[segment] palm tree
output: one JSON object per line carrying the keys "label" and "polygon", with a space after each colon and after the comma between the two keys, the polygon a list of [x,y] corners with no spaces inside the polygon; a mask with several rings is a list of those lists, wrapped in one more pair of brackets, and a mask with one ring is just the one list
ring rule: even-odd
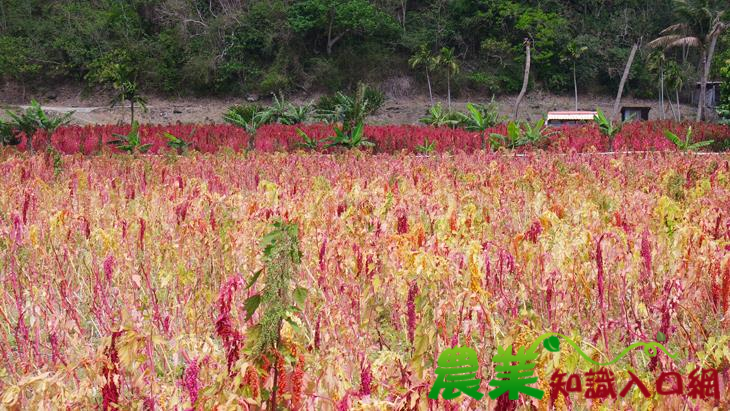
{"label": "palm tree", "polygon": [[682,121],[680,98],[679,94],[681,89],[684,87],[685,79],[689,76],[691,69],[685,65],[681,66],[675,61],[666,61],[665,72],[665,78],[666,88],[670,90],[674,90],[676,101],[677,110],[674,114],[674,108],[671,103],[671,96],[669,99],[670,106],[677,121],[680,122]]}
{"label": "palm tree", "polygon": [[659,87],[660,91],[659,98],[659,102],[661,110],[661,119],[664,120],[666,111],[665,110],[664,98],[665,94],[665,74],[666,56],[663,51],[659,51],[650,54],[647,61],[647,68],[650,73],[657,75],[660,84]]}
{"label": "palm tree", "polygon": [[437,66],[443,67],[446,71],[447,77],[447,97],[449,111],[451,108],[451,98],[450,79],[453,74],[457,74],[460,68],[457,60],[454,54],[454,50],[449,48],[444,47],[441,50],[435,61]]}
{"label": "palm tree", "polygon": [[432,106],[434,105],[431,82],[430,79],[430,71],[434,69],[436,63],[436,59],[431,53],[427,45],[423,44],[419,49],[419,51],[410,58],[409,61],[411,68],[415,69],[422,66],[426,69],[425,70],[428,88],[430,101]]}
{"label": "palm tree", "polygon": [[692,47],[697,48],[700,54],[700,61],[698,67],[700,74],[700,92],[697,115],[697,121],[703,120],[705,116],[706,95],[707,83],[718,38],[728,27],[726,20],[728,9],[728,0],[674,0],[674,10],[679,22],[668,27],[661,32],[661,36],[649,43],[649,47],[662,47],[666,49],[674,47]]}
{"label": "palm tree", "polygon": [[573,70],[574,91],[575,99],[575,108],[576,112],[579,109],[578,104],[577,71],[576,67],[577,63],[588,49],[589,48],[585,46],[579,47],[575,42],[571,42],[567,47],[568,56],[564,59],[572,62]]}
{"label": "palm tree", "polygon": [[616,99],[615,99],[611,117],[611,119],[616,119],[619,113],[619,109],[622,96],[625,85],[628,79],[633,62],[638,49],[641,42],[641,38],[638,41],[634,43],[630,52],[627,63],[620,81]]}

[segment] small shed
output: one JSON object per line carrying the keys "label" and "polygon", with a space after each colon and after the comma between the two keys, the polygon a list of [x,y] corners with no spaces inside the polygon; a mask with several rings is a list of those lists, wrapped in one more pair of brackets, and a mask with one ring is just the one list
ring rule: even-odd
{"label": "small shed", "polygon": [[[722,82],[718,81],[708,81],[706,88],[706,107],[711,108],[716,108],[721,100],[720,91]],[[697,81],[696,85],[696,89],[692,100],[694,104],[698,103],[700,92],[701,87],[701,83]]]}
{"label": "small shed", "polygon": [[552,111],[547,113],[547,126],[556,126],[570,125],[570,126],[583,124],[588,122],[592,122],[597,113],[594,111]]}
{"label": "small shed", "polygon": [[630,121],[649,121],[649,113],[651,109],[650,107],[642,106],[623,106],[621,109],[621,118],[623,122]]}

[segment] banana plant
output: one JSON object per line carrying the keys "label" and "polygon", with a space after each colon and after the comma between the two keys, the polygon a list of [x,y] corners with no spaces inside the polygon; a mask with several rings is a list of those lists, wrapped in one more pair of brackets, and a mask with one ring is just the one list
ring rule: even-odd
{"label": "banana plant", "polygon": [[282,121],[281,119],[282,124],[292,125],[306,123],[311,121],[313,115],[314,109],[312,103],[309,103],[298,106],[290,103],[284,115]]}
{"label": "banana plant", "polygon": [[670,141],[681,151],[697,151],[702,148],[710,145],[714,143],[714,140],[709,140],[701,141],[696,143],[692,143],[692,135],[693,131],[691,125],[687,130],[684,140],[681,139],[678,135],[674,133],[669,130],[664,130],[664,134],[666,138]]}
{"label": "banana plant", "polygon": [[517,123],[510,121],[507,126],[507,134],[491,133],[490,136],[490,144],[492,149],[502,148],[500,147],[512,148],[516,147],[519,143],[521,139],[521,131],[520,127]]}
{"label": "banana plant", "polygon": [[141,153],[146,153],[151,148],[152,144],[143,144],[139,132],[139,123],[135,121],[130,131],[127,135],[117,134],[113,134],[116,139],[108,142],[108,144],[112,145],[125,152],[130,154]]}
{"label": "banana plant", "polygon": [[191,147],[191,143],[184,140],[168,132],[164,132],[163,134],[168,141],[167,146],[175,150],[179,153],[185,153]]}
{"label": "banana plant", "polygon": [[545,126],[545,119],[541,118],[533,125],[527,122],[524,123],[522,130],[522,138],[521,145],[539,145],[551,137],[559,133]]}
{"label": "banana plant", "polygon": [[429,141],[429,139],[425,138],[422,144],[416,147],[416,151],[420,154],[428,155],[435,151],[436,147],[436,142],[435,140]]}
{"label": "banana plant", "polygon": [[368,86],[363,83],[359,83],[355,94],[351,96],[338,91],[334,96],[321,99],[317,106],[317,117],[322,121],[328,123],[340,123],[345,131],[349,133],[359,124],[364,122],[366,118],[378,111],[384,102],[384,95],[378,90]]}
{"label": "banana plant", "polygon": [[36,100],[32,100],[30,107],[20,114],[6,110],[6,114],[10,117],[11,121],[3,124],[0,128],[4,137],[3,142],[7,141],[7,144],[19,144],[21,135],[24,134],[27,140],[27,146],[30,152],[33,153],[33,138],[39,131],[43,131],[46,136],[50,137],[57,128],[70,122],[70,118],[73,114],[73,112],[54,117],[48,116]]}
{"label": "banana plant", "polygon": [[0,119],[0,145],[16,145],[20,144],[21,140],[20,136],[10,124]]}
{"label": "banana plant", "polygon": [[435,127],[441,127],[443,126],[454,127],[458,124],[460,119],[458,113],[451,112],[450,110],[445,110],[441,104],[437,103],[429,109],[425,117],[418,119],[421,123]]}
{"label": "banana plant", "polygon": [[601,110],[597,109],[594,117],[594,121],[597,125],[601,133],[608,138],[608,145],[609,151],[614,151],[614,141],[617,134],[622,130],[623,124],[619,122],[614,122],[607,118]]}
{"label": "banana plant", "polygon": [[306,149],[315,151],[319,149],[320,141],[315,138],[316,137],[311,137],[305,132],[301,129],[297,127],[296,131],[298,135],[303,139],[298,145],[298,146]]}
{"label": "banana plant", "polygon": [[248,135],[248,142],[247,146],[248,150],[253,150],[255,147],[255,142],[257,130],[262,126],[271,122],[272,116],[272,112],[269,110],[263,110],[253,106],[244,106],[240,107],[232,107],[223,116],[224,121],[244,129]]}
{"label": "banana plant", "polygon": [[348,133],[345,129],[345,127],[334,126],[335,136],[326,139],[329,143],[325,148],[338,147],[343,147],[349,149],[364,147],[370,148],[375,146],[374,143],[364,138],[364,123],[359,123]]}
{"label": "banana plant", "polygon": [[481,143],[481,149],[483,150],[487,148],[486,130],[499,122],[499,116],[497,112],[489,107],[481,105],[476,105],[468,102],[466,106],[468,113],[458,113],[459,119],[458,124],[463,125],[466,130],[479,132]]}
{"label": "banana plant", "polygon": [[505,147],[513,149],[519,147],[527,145],[539,145],[554,135],[558,134],[557,131],[551,131],[545,124],[545,120],[541,118],[533,125],[527,122],[521,125],[517,123],[513,122],[508,123],[506,135],[495,133],[490,134],[492,146],[500,147]]}

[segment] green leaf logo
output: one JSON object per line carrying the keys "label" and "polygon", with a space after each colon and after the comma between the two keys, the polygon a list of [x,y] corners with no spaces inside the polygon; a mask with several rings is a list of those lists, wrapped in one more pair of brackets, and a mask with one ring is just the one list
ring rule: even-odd
{"label": "green leaf logo", "polygon": [[658,332],[656,336],[656,340],[659,342],[665,342],[666,340],[666,336],[664,333],[660,332]]}
{"label": "green leaf logo", "polygon": [[558,352],[560,349],[560,342],[557,336],[551,336],[543,341],[543,344],[546,349],[551,352]]}

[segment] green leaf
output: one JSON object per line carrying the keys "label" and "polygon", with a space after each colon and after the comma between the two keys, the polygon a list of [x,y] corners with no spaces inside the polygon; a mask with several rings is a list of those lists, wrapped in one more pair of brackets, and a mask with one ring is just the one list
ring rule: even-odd
{"label": "green leaf", "polygon": [[163,132],[164,136],[171,142],[176,143],[178,143],[182,141],[177,137],[168,132]]}
{"label": "green leaf", "polygon": [[667,139],[674,143],[676,147],[680,148],[683,146],[683,142],[681,141],[677,135],[668,130],[664,130],[664,134]]}
{"label": "green leaf", "polygon": [[247,285],[245,289],[250,289],[256,282],[262,273],[263,271],[263,269],[258,269],[254,274],[252,278]]}
{"label": "green leaf", "polygon": [[714,140],[705,140],[707,141],[703,141],[696,143],[693,144],[688,147],[688,150],[692,150],[693,151],[698,149],[704,147],[708,146],[714,143]]}
{"label": "green leaf", "polygon": [[508,136],[512,139],[516,139],[519,137],[520,131],[519,126],[514,122],[510,122],[507,127]]}
{"label": "green leaf", "polygon": [[477,126],[481,126],[482,122],[483,123],[482,119],[482,115],[480,111],[471,103],[468,103],[466,107],[471,113],[473,117],[473,118],[477,124]]}
{"label": "green leaf", "polygon": [[259,306],[261,302],[261,294],[255,294],[247,299],[244,303],[244,307],[247,314],[246,320],[248,320],[252,317]]}
{"label": "green leaf", "polygon": [[352,134],[354,135],[352,136],[357,136],[358,138],[362,137],[364,129],[364,124],[362,123],[358,123],[360,124],[357,124]]}
{"label": "green leaf", "polygon": [[[281,238],[281,234],[279,230],[274,230],[267,234],[261,239],[260,246],[266,250],[270,251],[270,247],[274,245]],[[266,252],[265,250],[265,254],[269,254]]]}
{"label": "green leaf", "polygon": [[285,319],[292,327],[296,333],[301,334],[302,334],[302,331],[298,324],[291,319],[290,317],[286,317]]}
{"label": "green leaf", "polygon": [[296,302],[299,306],[303,306],[306,300],[308,291],[305,288],[301,287],[297,287],[293,292],[293,297]]}
{"label": "green leaf", "polygon": [[656,339],[657,342],[665,342],[666,340],[666,335],[660,331],[661,332],[657,332]]}

